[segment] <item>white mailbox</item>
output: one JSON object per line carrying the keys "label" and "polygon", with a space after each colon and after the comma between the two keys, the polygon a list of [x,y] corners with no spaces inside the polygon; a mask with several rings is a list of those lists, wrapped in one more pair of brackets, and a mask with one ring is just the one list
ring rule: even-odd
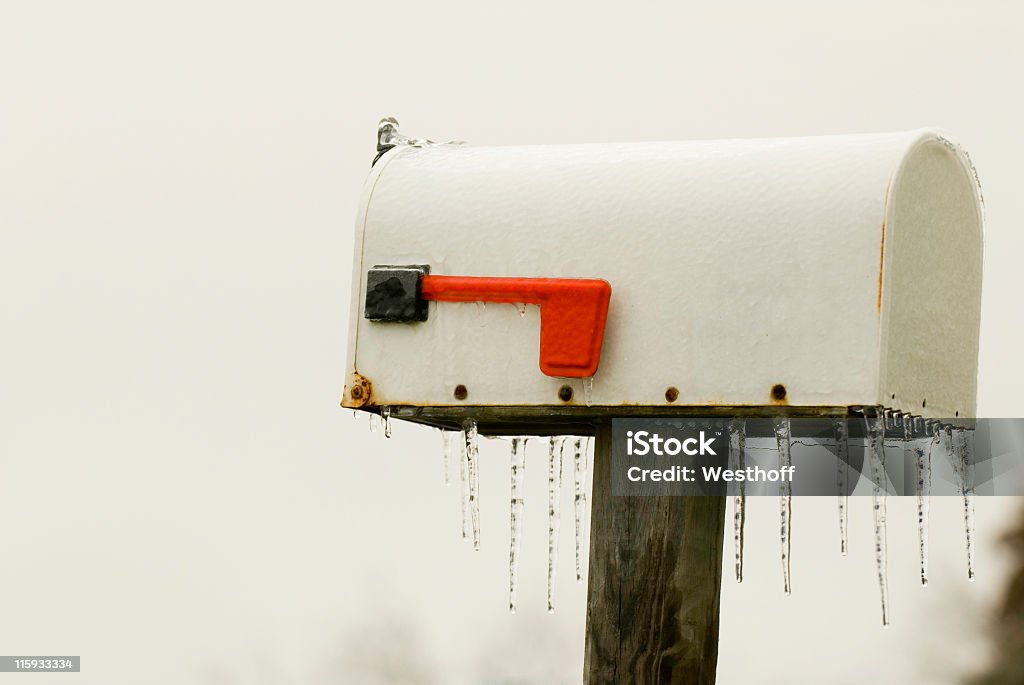
{"label": "white mailbox", "polygon": [[512,416],[707,410],[787,406],[792,413],[819,413],[860,406],[883,406],[926,418],[975,415],[982,253],[982,206],[975,173],[964,151],[934,130],[902,133],[783,139],[502,147],[462,145],[386,144],[366,183],[356,223],[354,275],[345,406],[407,408],[408,418],[442,416],[448,407],[500,410]]}

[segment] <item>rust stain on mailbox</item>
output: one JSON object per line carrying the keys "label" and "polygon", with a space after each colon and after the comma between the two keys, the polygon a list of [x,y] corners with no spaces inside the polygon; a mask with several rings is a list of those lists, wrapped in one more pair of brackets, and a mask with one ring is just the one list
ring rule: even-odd
{"label": "rust stain on mailbox", "polygon": [[359,408],[372,404],[372,384],[370,380],[358,373],[352,373],[352,383],[350,387],[346,387],[343,399],[341,403],[343,407],[354,408]]}
{"label": "rust stain on mailbox", "polygon": [[881,224],[881,234],[879,258],[878,280],[877,295],[877,302],[876,309],[879,315],[881,311],[883,282],[884,259],[885,237],[885,221],[883,220]]}

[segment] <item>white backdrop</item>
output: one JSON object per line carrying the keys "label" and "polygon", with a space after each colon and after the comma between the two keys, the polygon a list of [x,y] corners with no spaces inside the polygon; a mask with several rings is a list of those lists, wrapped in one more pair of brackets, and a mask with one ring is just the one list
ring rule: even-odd
{"label": "white backdrop", "polygon": [[[139,3],[9,2],[0,14],[0,654],[82,654],[83,673],[32,677],[37,683],[571,683],[581,670],[585,591],[572,578],[571,524],[564,524],[556,615],[544,612],[545,542],[543,452],[530,444],[520,613],[506,614],[507,462],[505,445],[485,442],[482,452],[483,550],[475,554],[459,540],[459,488],[440,485],[440,438],[418,427],[398,425],[390,442],[340,409],[353,219],[379,116],[395,114],[408,134],[486,144],[618,141],[825,134],[943,126],[965,144],[980,171],[988,212],[979,412],[989,416],[1024,416],[1020,256],[1024,251],[1018,160],[1024,155],[1021,12],[1010,2],[810,2],[506,3]],[[965,581],[959,504],[951,500],[932,505],[932,584],[917,588],[914,501],[890,501],[891,628],[879,627],[868,501],[852,504],[851,557],[840,558],[834,501],[803,499],[794,502],[793,596],[782,595],[774,499],[751,502],[746,583],[724,580],[720,673],[721,683],[951,682],[984,659],[984,613],[1001,589],[1003,562],[995,541],[1018,501],[978,500],[978,582]]]}

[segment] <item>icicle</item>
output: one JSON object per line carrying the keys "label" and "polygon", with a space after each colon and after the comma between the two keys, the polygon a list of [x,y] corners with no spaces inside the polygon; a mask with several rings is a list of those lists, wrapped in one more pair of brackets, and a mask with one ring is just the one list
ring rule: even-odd
{"label": "icicle", "polygon": [[549,524],[548,537],[547,604],[549,613],[554,613],[554,599],[556,567],[558,548],[558,536],[560,525],[559,498],[561,486],[561,473],[562,469],[561,456],[562,439],[553,437],[549,440],[548,497],[549,510],[548,515]]}
{"label": "icicle", "polygon": [[369,413],[368,416],[369,425],[369,429],[371,433],[376,433],[378,429],[379,416],[373,413]]}
{"label": "icicle", "polygon": [[593,402],[593,392],[594,380],[593,376],[589,376],[582,379],[584,404],[588,407],[592,406]]}
{"label": "icicle", "polygon": [[381,410],[381,417],[383,425],[383,430],[385,438],[391,438],[391,406],[384,406]]}
{"label": "icicle", "polygon": [[465,461],[467,470],[469,515],[471,527],[474,550],[480,550],[480,519],[479,494],[478,445],[478,433],[476,420],[468,419],[464,422],[465,430]]}
{"label": "icicle", "polygon": [[[743,583],[743,561],[745,522],[745,482],[741,480],[738,484],[739,493],[734,497],[734,550],[735,572],[737,582]],[[731,448],[735,453],[734,468],[740,470],[745,469],[745,419],[735,419],[730,425],[730,436]]]}
{"label": "icicle", "polygon": [[883,418],[876,415],[867,417],[868,431],[868,446],[872,470],[875,547],[876,564],[881,597],[882,619],[883,625],[889,625],[888,608],[886,518],[886,505],[885,440],[885,427],[889,417]]}
{"label": "icicle", "polygon": [[971,435],[966,427],[956,430],[953,436],[953,442],[956,461],[959,465],[961,480],[963,500],[963,510],[967,563],[968,579],[973,581],[975,577],[974,560],[974,503],[973,446],[971,442]]}
{"label": "icicle", "polygon": [[833,430],[837,448],[837,490],[841,555],[846,556],[848,552],[848,503],[849,499],[848,490],[849,456],[848,419],[844,417],[833,419]]}
{"label": "icicle", "polygon": [[[929,550],[930,495],[932,479],[932,456],[934,449],[942,447],[942,428],[940,422],[926,422],[926,430],[929,440],[923,464],[925,473],[923,478],[926,497],[924,501],[923,522],[919,514],[919,524],[923,523],[923,529],[919,531],[919,540],[921,541],[923,558],[927,561]],[[922,579],[922,585],[927,585],[927,576]]]}
{"label": "icicle", "polygon": [[928,527],[930,496],[930,444],[927,450],[920,440],[915,440],[916,433],[923,432],[922,419],[911,419],[907,417],[904,422],[905,457],[909,458],[908,452],[913,455],[916,464],[917,476],[917,502],[920,580],[923,587],[928,585]]}
{"label": "icicle", "polygon": [[450,464],[452,456],[457,446],[465,443],[460,432],[452,431],[442,430],[443,450],[443,481],[445,486],[450,486]]}
{"label": "icicle", "polygon": [[941,434],[942,446],[947,459],[949,459],[959,478],[959,470],[960,466],[956,457],[955,459],[952,435],[952,427],[947,425],[942,428]]}
{"label": "icicle", "polygon": [[585,469],[585,473],[593,473],[593,468],[594,455],[593,448],[593,442],[594,438],[588,435],[585,439],[583,451],[586,460]]}
{"label": "icicle", "polygon": [[511,440],[511,464],[510,468],[511,492],[510,534],[509,583],[509,609],[512,614],[516,612],[518,570],[522,532],[524,507],[523,492],[523,485],[525,470],[525,455],[526,439],[517,437]]}
{"label": "icicle", "polygon": [[974,527],[975,499],[974,488],[974,460],[973,431],[965,430],[963,435],[964,445],[965,472],[967,476],[967,490],[964,501],[965,507],[965,527],[968,568],[968,577],[972,582],[975,578],[974,555],[975,544]]}
{"label": "icicle", "polygon": [[515,303],[516,310],[520,317],[525,317],[527,312],[527,308],[526,304],[522,303]]}
{"label": "icicle", "polygon": [[[781,485],[780,508],[780,537],[782,549],[781,554],[784,582],[784,589],[787,595],[791,593],[790,557],[791,547],[790,537],[791,529],[791,483],[784,479]],[[774,422],[775,433],[777,441],[781,468],[788,468],[792,464],[791,449],[791,426],[789,417],[777,417]]]}
{"label": "icicle", "polygon": [[470,481],[468,465],[468,434],[465,429],[457,434],[460,446],[457,452],[459,456],[462,506],[462,541],[469,541],[470,519]]}
{"label": "icicle", "polygon": [[357,420],[358,418],[358,411],[354,409],[352,411],[352,416],[354,420]]}
{"label": "icicle", "polygon": [[575,546],[576,580],[581,583],[583,579],[583,551],[584,519],[586,507],[585,480],[585,466],[586,456],[583,450],[583,440],[578,437],[572,441],[573,453],[575,535]]}

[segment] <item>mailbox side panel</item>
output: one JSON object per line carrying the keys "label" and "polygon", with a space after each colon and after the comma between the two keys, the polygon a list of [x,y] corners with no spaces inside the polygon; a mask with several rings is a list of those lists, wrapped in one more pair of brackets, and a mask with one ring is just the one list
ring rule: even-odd
{"label": "mailbox side panel", "polygon": [[913,145],[893,179],[886,216],[884,284],[881,302],[883,316],[880,394],[879,403],[914,415],[944,419],[975,417],[976,408],[982,269],[982,208],[980,191],[971,162],[961,148],[936,133],[927,133]]}
{"label": "mailbox side panel", "polygon": [[[372,404],[432,406],[487,405],[559,406],[569,404],[662,406],[761,405],[839,406],[876,403],[879,392],[880,309],[878,305],[882,232],[888,184],[916,133],[779,140],[487,148],[448,146],[392,151],[377,164],[357,226],[356,269],[350,354],[355,372],[372,384]],[[538,370],[538,308],[466,303],[431,303],[426,323],[373,323],[361,317],[366,270],[375,264],[428,264],[436,274],[511,277],[604,278],[613,288],[601,364],[592,382],[546,377]],[[559,397],[563,384],[575,390],[568,403]],[[669,387],[679,390],[675,403],[666,399]],[[464,400],[455,397],[459,384],[468,391]],[[783,399],[772,392],[779,384],[787,389]]]}
{"label": "mailbox side panel", "polygon": [[353,260],[349,327],[348,332],[347,355],[350,366],[346,378],[342,401],[343,406],[355,408],[377,404],[371,380],[360,373],[357,358],[359,336],[364,320],[364,305],[367,267],[364,267],[365,253],[366,224],[369,206],[376,186],[381,174],[395,158],[408,151],[408,148],[392,148],[373,165],[362,190],[354,228]]}

